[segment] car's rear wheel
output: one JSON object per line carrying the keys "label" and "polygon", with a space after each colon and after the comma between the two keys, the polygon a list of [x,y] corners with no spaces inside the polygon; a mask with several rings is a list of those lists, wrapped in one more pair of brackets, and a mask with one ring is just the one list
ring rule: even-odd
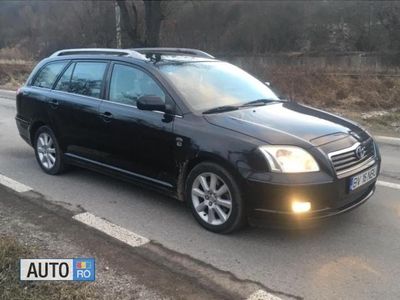
{"label": "car's rear wheel", "polygon": [[62,173],[64,170],[64,165],[62,153],[56,138],[53,132],[50,127],[46,126],[42,126],[35,132],[34,147],[37,161],[44,172],[48,174],[54,175]]}
{"label": "car's rear wheel", "polygon": [[206,162],[198,165],[191,171],[187,179],[186,190],[186,197],[192,209],[193,214],[196,219],[202,226],[211,231],[219,233],[228,233],[239,229],[244,225],[245,215],[243,202],[239,187],[234,178],[226,169],[216,164]]}

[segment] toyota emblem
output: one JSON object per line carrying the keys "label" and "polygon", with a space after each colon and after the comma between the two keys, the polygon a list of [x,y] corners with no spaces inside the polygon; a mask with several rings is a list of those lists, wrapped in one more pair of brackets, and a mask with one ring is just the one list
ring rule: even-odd
{"label": "toyota emblem", "polygon": [[360,159],[364,158],[366,154],[366,150],[364,146],[360,146],[356,148],[355,153],[358,159]]}

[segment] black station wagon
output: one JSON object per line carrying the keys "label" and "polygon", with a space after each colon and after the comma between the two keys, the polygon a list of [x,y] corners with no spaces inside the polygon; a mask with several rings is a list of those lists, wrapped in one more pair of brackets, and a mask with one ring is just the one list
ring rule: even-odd
{"label": "black station wagon", "polygon": [[143,48],[130,50],[112,49],[72,49],[58,51],[38,64],[23,87],[17,93],[17,124],[20,134],[35,150],[37,161],[44,172],[53,175],[61,173],[67,165],[76,165],[115,176],[154,188],[189,204],[196,220],[209,231],[228,233],[248,223],[262,223],[274,220],[285,220],[293,223],[335,215],[352,209],[363,203],[373,194],[380,167],[379,151],[371,136],[355,123],[329,113],[290,101],[280,99],[268,86],[239,68],[199,50],[167,48]]}

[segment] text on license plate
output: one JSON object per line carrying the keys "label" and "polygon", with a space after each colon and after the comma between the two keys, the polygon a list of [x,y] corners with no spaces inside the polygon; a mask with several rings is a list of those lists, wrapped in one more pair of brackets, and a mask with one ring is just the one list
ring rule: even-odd
{"label": "text on license plate", "polygon": [[375,166],[361,173],[350,178],[349,186],[349,190],[352,191],[361,186],[367,183],[377,177],[377,166]]}

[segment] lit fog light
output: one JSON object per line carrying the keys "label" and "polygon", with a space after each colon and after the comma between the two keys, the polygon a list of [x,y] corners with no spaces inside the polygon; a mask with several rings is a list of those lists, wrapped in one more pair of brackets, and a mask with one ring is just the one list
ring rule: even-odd
{"label": "lit fog light", "polygon": [[292,211],[295,213],[304,213],[310,211],[311,207],[311,203],[310,202],[298,201],[293,201],[292,204]]}

